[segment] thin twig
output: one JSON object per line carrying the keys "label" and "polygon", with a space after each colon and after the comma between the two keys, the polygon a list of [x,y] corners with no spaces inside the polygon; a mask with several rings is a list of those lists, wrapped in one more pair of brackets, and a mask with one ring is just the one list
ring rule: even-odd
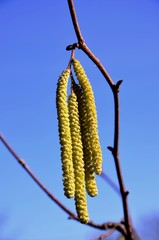
{"label": "thin twig", "polygon": [[72,49],[71,54],[71,55],[68,65],[69,70],[71,67],[71,63],[74,56],[74,49]]}
{"label": "thin twig", "polygon": [[99,237],[100,238],[94,239],[97,240],[101,240],[111,235],[115,230],[116,229],[112,229],[110,230]]}
{"label": "thin twig", "polygon": [[107,174],[106,176],[106,174],[103,170],[100,176],[102,178],[106,181],[117,194],[121,197],[120,189],[118,187],[112,180]]}
{"label": "thin twig", "polygon": [[37,184],[49,197],[52,200],[63,210],[72,218],[78,220],[77,216],[67,208],[52,194],[40,181],[31,170],[26,164],[24,160],[20,158],[17,154],[5,139],[1,134],[0,137],[0,138],[2,142],[9,151],[18,162],[23,168]]}
{"label": "thin twig", "polygon": [[83,43],[84,41],[84,39],[81,33],[77,18],[76,12],[74,6],[73,1],[68,1],[69,8],[71,13],[71,16],[74,27],[75,32],[79,43]]}
{"label": "thin twig", "polygon": [[[9,144],[1,134],[0,135],[0,139],[4,145],[12,155],[23,168],[30,176],[34,181],[40,188],[44,192],[48,195],[49,198],[53,201],[63,210],[69,215],[69,219],[71,219],[75,220],[79,222],[79,220],[77,216],[70,210],[66,207],[50,192],[41,182],[35,175],[31,170],[26,164],[24,160],[19,157],[18,155]],[[127,234],[126,233],[125,229],[122,223],[119,223],[109,222],[101,224],[97,224],[92,221],[88,221],[87,225],[97,229],[106,230],[114,228],[123,234]]]}
{"label": "thin twig", "polygon": [[119,91],[119,87],[122,81],[121,80],[115,85],[113,81],[109,75],[104,67],[98,59],[91,51],[86,44],[82,35],[81,32],[78,22],[73,0],[68,0],[69,9],[77,39],[78,39],[78,44],[79,44],[78,48],[85,52],[86,55],[93,61],[100,71],[106,80],[110,87],[113,93],[114,101],[114,145],[112,149],[112,152],[114,159],[117,173],[122,199],[123,208],[125,225],[127,230],[127,240],[133,240],[134,238],[132,232],[132,228],[129,215],[127,197],[129,192],[125,190],[125,188],[123,178],[120,165],[119,154],[119,103],[119,99],[118,95]]}

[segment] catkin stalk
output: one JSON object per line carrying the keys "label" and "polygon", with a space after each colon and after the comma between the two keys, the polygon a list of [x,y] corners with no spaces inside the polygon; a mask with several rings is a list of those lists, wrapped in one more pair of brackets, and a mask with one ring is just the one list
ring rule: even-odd
{"label": "catkin stalk", "polygon": [[58,80],[57,88],[56,93],[56,103],[58,119],[58,124],[59,136],[61,147],[61,158],[63,174],[63,179],[64,193],[67,198],[75,197],[74,196],[75,192],[74,173],[72,157],[72,144],[70,128],[69,115],[68,111],[67,98],[67,88],[68,80],[70,75],[70,71],[71,70],[67,69],[62,72],[62,73]]}

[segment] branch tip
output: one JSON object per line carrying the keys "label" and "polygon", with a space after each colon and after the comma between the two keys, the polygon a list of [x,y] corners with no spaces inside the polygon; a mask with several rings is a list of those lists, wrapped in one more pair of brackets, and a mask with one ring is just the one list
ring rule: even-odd
{"label": "branch tip", "polygon": [[107,149],[113,153],[114,152],[114,148],[110,146],[108,146]]}
{"label": "branch tip", "polygon": [[128,190],[125,192],[125,196],[128,196],[129,195],[129,191]]}
{"label": "branch tip", "polygon": [[117,92],[119,92],[119,88],[121,84],[123,81],[124,80],[120,80],[116,83],[115,88]]}

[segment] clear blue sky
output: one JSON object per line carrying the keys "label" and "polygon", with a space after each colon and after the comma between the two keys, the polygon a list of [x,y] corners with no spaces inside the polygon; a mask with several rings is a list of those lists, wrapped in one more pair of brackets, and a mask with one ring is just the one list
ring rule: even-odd
{"label": "clear blue sky", "polygon": [[[15,150],[26,162],[41,180],[52,192],[58,198],[74,212],[74,201],[64,198],[61,174],[60,149],[58,137],[55,98],[57,79],[68,63],[70,52],[65,51],[66,46],[77,41],[75,35],[69,13],[67,1],[35,0],[0,0],[0,130]],[[116,0],[83,1],[75,0],[75,4],[82,32],[87,44],[101,61],[115,82],[120,79],[124,80],[120,90],[121,118],[120,156],[126,188],[130,191],[129,204],[134,225],[138,227],[142,224],[141,219],[147,215],[159,212],[159,193],[158,189],[159,181],[158,171],[159,167],[159,110],[158,106],[159,98],[159,0],[142,0],[138,1]],[[52,202],[36,185],[0,143],[0,187],[1,191],[0,202],[0,215],[6,219],[5,226],[0,227],[0,237],[6,240],[8,236],[13,240],[45,240],[56,239],[60,240],[67,239],[86,240],[93,239],[103,233],[73,221],[67,219],[67,215]],[[91,82],[95,95],[98,114],[99,130],[104,159],[103,167],[107,174],[116,182],[116,176],[112,157],[107,148],[113,141],[113,101],[112,94],[107,84],[92,62],[81,52],[77,49],[76,56],[83,65]],[[122,218],[122,209],[120,199],[116,194],[99,176],[98,179],[99,196],[88,200],[90,218],[96,222],[100,223],[112,220],[117,221]]]}

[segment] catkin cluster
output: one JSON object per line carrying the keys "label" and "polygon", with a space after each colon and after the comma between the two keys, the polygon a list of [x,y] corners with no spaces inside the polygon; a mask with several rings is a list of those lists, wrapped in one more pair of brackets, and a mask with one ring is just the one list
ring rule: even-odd
{"label": "catkin cluster", "polygon": [[78,60],[74,59],[73,58],[72,63],[79,84],[76,84],[73,80],[71,86],[71,93],[67,100],[67,90],[68,80],[70,76],[70,69],[68,68],[63,71],[58,81],[56,95],[56,100],[58,119],[59,136],[61,147],[61,158],[63,174],[63,178],[64,194],[69,198],[74,197],[75,201],[77,215],[81,223],[87,223],[89,220],[86,196],[86,191],[92,197],[97,196],[98,191],[95,179],[95,173],[100,174],[102,170],[102,154],[99,141],[97,126],[97,116],[93,91],[89,81],[82,66]]}

